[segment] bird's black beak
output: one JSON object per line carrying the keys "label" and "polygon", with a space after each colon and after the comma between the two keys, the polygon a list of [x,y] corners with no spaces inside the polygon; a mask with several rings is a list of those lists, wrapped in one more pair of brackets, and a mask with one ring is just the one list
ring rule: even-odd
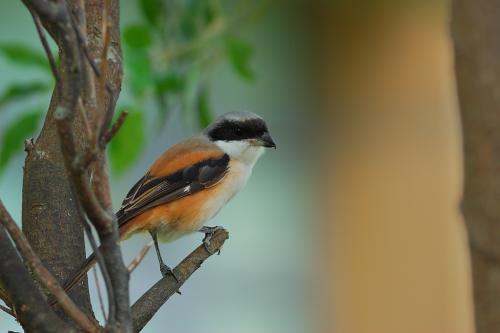
{"label": "bird's black beak", "polygon": [[266,131],[265,133],[261,135],[258,141],[263,147],[274,148],[276,149],[276,145],[273,139],[269,133],[269,132]]}

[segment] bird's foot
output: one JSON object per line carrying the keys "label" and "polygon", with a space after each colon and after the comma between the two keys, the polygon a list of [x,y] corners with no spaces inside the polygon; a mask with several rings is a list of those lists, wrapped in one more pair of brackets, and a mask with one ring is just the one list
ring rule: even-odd
{"label": "bird's foot", "polygon": [[173,276],[176,280],[178,283],[178,280],[173,271],[169,266],[163,263],[160,263],[160,271],[163,277],[167,277],[169,275]]}
{"label": "bird's foot", "polygon": [[[167,265],[163,263],[161,263],[160,266],[160,271],[163,277],[172,276],[173,276],[177,283],[179,280],[172,269]],[[181,295],[181,293],[178,289],[176,292],[177,293],[180,295]]]}
{"label": "bird's foot", "polygon": [[[211,239],[216,231],[224,228],[220,226],[211,227],[205,226],[203,226],[199,231],[205,234],[205,236],[203,239],[203,243],[205,248],[209,253],[213,254],[209,249],[209,247]],[[217,252],[218,256],[220,253],[220,248]]]}

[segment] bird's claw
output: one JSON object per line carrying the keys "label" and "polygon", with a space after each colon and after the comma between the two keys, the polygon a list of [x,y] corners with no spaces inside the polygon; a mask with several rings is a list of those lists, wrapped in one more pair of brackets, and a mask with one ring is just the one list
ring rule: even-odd
{"label": "bird's claw", "polygon": [[[216,231],[219,230],[224,229],[220,226],[211,227],[203,226],[199,231],[204,233],[206,235],[203,239],[203,243],[204,247],[210,254],[215,254],[209,248],[211,239]],[[220,249],[218,249],[217,252],[218,256],[220,253]]]}
{"label": "bird's claw", "polygon": [[[163,277],[172,276],[173,276],[177,283],[179,280],[172,269],[168,266],[166,264],[162,263],[161,265],[160,263],[160,271]],[[181,295],[181,293],[178,289],[176,292],[177,293],[180,295]]]}

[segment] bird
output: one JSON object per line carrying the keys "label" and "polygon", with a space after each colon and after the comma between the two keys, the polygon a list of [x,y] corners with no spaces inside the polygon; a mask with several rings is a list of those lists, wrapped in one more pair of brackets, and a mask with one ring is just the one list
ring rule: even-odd
{"label": "bird", "polygon": [[[254,113],[246,111],[224,113],[200,133],[171,146],[153,163],[143,177],[139,179],[126,195],[116,215],[120,241],[125,240],[138,233],[149,233],[153,240],[162,276],[175,275],[170,267],[166,265],[161,255],[158,242],[172,242],[183,236],[196,232],[205,233],[203,244],[208,245],[213,234],[219,227],[209,227],[204,224],[213,218],[246,184],[256,163],[263,154],[266,148],[277,148],[263,118]],[[68,291],[81,280],[97,261],[94,253],[86,259],[82,265],[64,284],[64,289]]]}

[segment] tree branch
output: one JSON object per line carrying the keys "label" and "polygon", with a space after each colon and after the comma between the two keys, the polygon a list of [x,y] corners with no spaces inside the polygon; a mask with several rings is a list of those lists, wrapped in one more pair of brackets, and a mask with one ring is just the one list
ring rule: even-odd
{"label": "tree branch", "polygon": [[229,236],[228,232],[224,229],[218,229],[214,234],[209,245],[206,248],[204,244],[201,245],[187,256],[181,263],[174,268],[174,273],[178,281],[172,276],[167,276],[161,279],[137,300],[132,307],[132,313],[134,328],[134,332],[140,332],[160,308],[185,282],[201,265],[207,259],[213,254],[219,251]]}
{"label": "tree branch", "polygon": [[126,119],[128,115],[128,111],[124,111],[120,114],[119,114],[118,118],[113,125],[106,134],[103,139],[102,146],[103,149],[109,143],[119,130],[122,126]]}
{"label": "tree branch", "polygon": [[1,200],[0,201],[0,222],[7,230],[14,241],[18,250],[28,266],[34,273],[38,277],[40,282],[49,290],[64,310],[74,322],[87,332],[97,332],[100,330],[99,326],[88,318],[74,303],[69,297],[61,286],[51,273],[46,269],[36,254],[35,254],[26,238],[5,208]]}
{"label": "tree branch", "polygon": [[[73,328],[59,318],[52,310],[45,301],[42,295],[26,269],[8,237],[3,224],[0,227],[0,282],[8,291],[13,303],[13,309],[20,323],[27,331],[36,332],[74,332]],[[4,215],[4,211],[0,213],[0,220],[3,221],[8,217]]]}
{"label": "tree branch", "polygon": [[103,317],[107,325],[108,321],[108,320],[104,305],[104,301],[103,299],[99,281],[98,276],[97,269],[93,269],[93,275],[95,284],[98,297],[99,304],[101,311]]}
{"label": "tree branch", "polygon": [[61,95],[61,80],[59,72],[57,66],[46,37],[42,24],[38,15],[34,13],[32,9],[29,6],[28,8],[35,24],[35,26],[49,62],[52,72],[56,81],[56,86],[58,90],[59,95]]}
{"label": "tree branch", "polygon": [[142,261],[150,249],[153,244],[153,241],[148,242],[143,248],[129,264],[127,267],[128,272],[130,273],[134,271]]}
{"label": "tree branch", "polygon": [[[83,227],[93,252],[95,253],[97,262],[102,274],[108,298],[108,302],[111,304],[114,304],[114,297],[113,290],[109,273],[104,261],[102,254],[96,241],[89,222],[85,219],[83,222]],[[104,313],[104,317],[106,320],[106,324],[108,324],[108,316]],[[79,211],[83,210],[82,209],[81,204],[77,204]],[[110,313],[112,309],[110,306]]]}

